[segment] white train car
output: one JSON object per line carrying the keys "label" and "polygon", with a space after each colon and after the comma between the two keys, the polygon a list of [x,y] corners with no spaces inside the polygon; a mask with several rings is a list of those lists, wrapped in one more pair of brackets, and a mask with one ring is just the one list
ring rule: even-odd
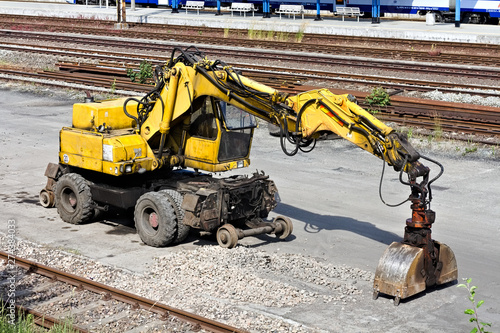
{"label": "white train car", "polygon": [[[455,0],[380,0],[380,10],[381,14],[386,13],[415,14],[425,15],[428,11],[435,13],[437,22],[455,22]],[[461,21],[464,23],[481,23],[498,24],[500,16],[500,0],[460,0],[461,14]],[[370,14],[372,11],[372,0],[343,0],[345,5],[349,7],[359,7],[361,11]],[[339,1],[337,1],[337,6],[339,5]]]}

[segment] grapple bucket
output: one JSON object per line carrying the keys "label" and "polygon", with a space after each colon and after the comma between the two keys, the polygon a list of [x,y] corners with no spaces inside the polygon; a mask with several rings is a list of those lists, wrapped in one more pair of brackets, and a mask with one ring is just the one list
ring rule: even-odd
{"label": "grapple bucket", "polygon": [[[379,293],[395,296],[394,304],[398,305],[400,300],[416,294],[426,289],[427,281],[427,273],[425,269],[424,258],[425,253],[422,248],[412,246],[397,242],[393,242],[386,250],[380,259],[376,270],[374,282],[374,298],[376,299]],[[434,245],[439,251],[439,257],[434,272],[436,284],[441,284],[452,281],[457,279],[458,275],[455,257],[451,249],[446,245],[434,241]]]}

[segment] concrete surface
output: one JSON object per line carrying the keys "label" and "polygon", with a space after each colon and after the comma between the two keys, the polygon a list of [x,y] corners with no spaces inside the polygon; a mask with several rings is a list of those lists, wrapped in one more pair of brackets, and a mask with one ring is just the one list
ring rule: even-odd
{"label": "concrete surface", "polygon": [[[236,13],[232,18],[229,11],[220,16],[215,16],[213,11],[205,11],[196,16],[196,12],[185,13],[184,9],[177,14],[172,14],[170,8],[145,8],[137,6],[135,12],[127,8],[127,22],[135,22],[214,27],[220,28],[265,30],[329,34],[351,36],[362,36],[419,39],[437,41],[449,41],[477,43],[500,44],[500,26],[484,25],[462,24],[460,28],[455,28],[454,23],[437,23],[432,26],[426,25],[425,21],[408,21],[384,20],[379,24],[372,24],[370,19],[361,18],[359,23],[355,18],[346,18],[344,22],[338,17],[323,15],[324,21],[314,21],[315,14],[302,20],[283,17],[280,21],[279,16],[275,15],[270,19],[263,19],[261,13],[254,16],[241,17]],[[64,4],[6,1],[0,1],[0,14],[56,16],[72,17],[76,19],[86,18],[97,18],[111,20],[116,20],[116,7],[106,7],[103,0],[103,6],[92,6]]]}
{"label": "concrete surface", "polygon": [[[374,272],[380,256],[391,242],[400,240],[410,210],[408,203],[395,209],[384,206],[378,198],[378,185],[382,164],[378,159],[347,142],[340,140],[321,142],[313,152],[290,157],[284,155],[276,138],[269,136],[266,127],[262,126],[257,131],[251,156],[252,164],[249,169],[237,171],[250,173],[257,169],[266,171],[278,185],[282,201],[274,213],[290,216],[294,224],[294,234],[284,243],[267,236],[244,238],[240,243],[271,252],[297,253],[313,256],[328,263],[351,266]],[[2,120],[0,124],[0,231],[7,234],[7,220],[15,220],[19,241],[26,239],[79,253],[105,263],[140,272],[157,256],[181,249],[192,249],[205,244],[217,245],[213,239],[191,236],[185,244],[166,248],[151,248],[142,244],[130,221],[121,216],[109,216],[104,221],[81,225],[70,225],[60,220],[55,209],[44,209],[38,203],[38,193],[47,181],[43,175],[48,162],[57,162],[59,128],[71,124],[71,106],[74,101],[11,91],[0,88],[0,109]],[[432,207],[438,214],[433,230],[433,238],[449,245],[457,257],[460,278],[471,277],[478,287],[477,298],[486,301],[481,309],[482,320],[493,323],[492,332],[500,328],[500,243],[500,208],[498,204],[500,171],[498,161],[457,156],[450,154],[428,154],[445,165],[445,174],[435,183]],[[469,306],[465,291],[452,285],[431,289],[394,307],[391,299],[382,297],[372,302],[370,285],[362,285],[369,299],[364,303],[342,307],[329,304],[315,304],[306,309],[292,309],[291,318],[327,331],[343,331],[347,327],[356,332],[461,332],[472,329],[462,311]],[[388,168],[383,187],[384,199],[391,204],[408,197],[409,189],[400,184],[395,173]]]}

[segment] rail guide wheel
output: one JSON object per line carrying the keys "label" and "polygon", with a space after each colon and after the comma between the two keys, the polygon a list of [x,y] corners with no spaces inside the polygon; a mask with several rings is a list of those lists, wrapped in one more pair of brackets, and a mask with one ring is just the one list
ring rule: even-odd
{"label": "rail guide wheel", "polygon": [[55,196],[53,192],[51,191],[47,191],[46,189],[42,189],[40,192],[39,197],[39,201],[42,207],[47,208],[51,208],[55,207]]}
{"label": "rail guide wheel", "polygon": [[276,237],[277,237],[282,240],[287,238],[293,231],[293,226],[292,222],[288,217],[282,216],[278,216],[274,219],[273,223],[281,225],[282,229],[281,231],[275,232]]}
{"label": "rail guide wheel", "polygon": [[224,248],[234,248],[237,244],[239,237],[236,229],[233,225],[229,224],[226,224],[222,226],[217,230],[216,238],[219,245]]}

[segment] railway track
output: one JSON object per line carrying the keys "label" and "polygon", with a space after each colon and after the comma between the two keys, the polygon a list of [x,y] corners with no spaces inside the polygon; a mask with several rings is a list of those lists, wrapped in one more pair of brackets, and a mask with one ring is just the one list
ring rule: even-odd
{"label": "railway track", "polygon": [[[500,138],[500,108],[489,107],[466,104],[427,100],[397,96],[392,96],[390,106],[382,107],[371,106],[365,103],[364,99],[369,94],[362,92],[331,89],[334,93],[339,94],[351,93],[357,97],[360,105],[367,109],[375,109],[376,116],[385,122],[393,122],[402,126],[424,128],[431,132],[442,132],[455,133],[455,139],[488,144],[497,144],[498,140],[491,140],[492,137]],[[45,80],[42,84],[53,85],[68,88],[61,81],[77,84],[84,90],[92,90],[98,87],[105,91],[110,92],[112,86],[115,94],[129,95],[133,92],[145,92],[150,90],[152,85],[133,83],[126,76],[124,69],[109,69],[106,75],[91,72],[93,67],[83,66],[83,71],[79,73],[77,64],[61,64],[62,72],[21,72],[14,70],[0,70],[0,74],[13,75],[22,75],[26,81],[31,82],[35,79]],[[272,73],[266,76],[260,73],[254,78],[251,73],[243,73],[248,77],[256,79],[283,92],[294,94],[316,88],[316,87],[290,83],[284,83],[281,78]]]}
{"label": "railway track", "polygon": [[[294,33],[282,37],[273,35],[268,39],[250,39],[248,35],[239,31],[235,33],[241,37],[234,37],[224,36],[224,29],[205,28],[197,28],[187,31],[186,27],[150,24],[131,24],[131,29],[125,30],[113,30],[113,21],[91,20],[85,20],[85,24],[69,18],[47,18],[24,16],[11,16],[5,15],[0,21],[0,27],[6,29],[27,30],[31,31],[35,30],[110,36],[144,39],[167,40],[188,43],[201,43],[232,46],[237,45],[244,47],[300,51],[349,56],[358,56],[388,59],[401,59],[440,63],[447,63],[451,62],[470,65],[482,65],[487,64],[491,67],[500,67],[499,47],[486,44],[476,44],[470,45],[463,43],[411,41],[402,39],[369,38],[337,36],[309,35],[299,41],[289,41],[297,38]],[[430,54],[431,49],[439,50],[438,55]]]}
{"label": "railway track", "polygon": [[[364,59],[338,58],[333,59],[327,56],[316,56],[296,54],[286,54],[278,52],[255,50],[244,51],[228,50],[211,47],[200,47],[200,50],[214,57],[239,59],[243,58],[247,61],[254,59],[261,61],[271,60],[294,63],[331,66],[332,62],[337,66],[351,67],[356,66],[381,70],[391,70],[391,75],[369,75],[338,71],[316,70],[309,70],[300,68],[269,66],[232,62],[233,66],[246,70],[252,70],[256,73],[271,70],[284,76],[292,74],[301,80],[318,80],[329,81],[334,83],[341,82],[371,86],[382,86],[387,89],[401,89],[409,91],[432,91],[438,89],[451,93],[469,93],[486,97],[491,96],[500,97],[500,85],[493,85],[500,80],[500,69],[490,68],[472,68],[449,65],[444,65],[413,63],[397,63],[374,59],[368,60]],[[47,54],[62,56],[70,56],[108,62],[110,67],[117,67],[119,62],[131,67],[138,66],[139,61],[147,60],[155,64],[162,64],[169,59],[173,46],[159,43],[148,43],[137,41],[127,41],[104,38],[92,38],[47,34],[0,31],[0,35],[21,38],[52,41],[56,39],[62,43],[77,43],[85,45],[81,48],[54,46],[35,46],[30,44],[15,42],[1,42],[0,48],[13,51]],[[95,46],[112,47],[140,50],[146,49],[166,55],[138,54],[124,52],[96,50]],[[443,77],[440,81],[430,80],[418,80],[404,77],[409,72],[433,73]],[[461,84],[452,82],[454,78],[466,76],[484,80],[484,85],[470,84]],[[395,77],[394,71],[401,72],[400,77]]]}
{"label": "railway track", "polygon": [[[10,69],[1,70],[5,75],[22,75],[28,81],[34,78],[42,80],[51,80],[51,84],[62,86],[61,81],[74,83],[84,87],[97,87],[114,90],[139,91],[143,92],[149,90],[150,86],[131,83],[126,76],[126,69],[137,68],[143,59],[156,64],[163,64],[168,60],[175,44],[118,39],[99,36],[81,36],[62,34],[0,30],[0,37],[43,41],[54,42],[64,45],[69,43],[83,45],[78,48],[62,46],[35,46],[28,43],[2,41],[0,48],[24,52],[41,53],[87,59],[98,61],[100,65],[78,64],[59,64],[60,72],[21,72]],[[438,89],[447,92],[459,93],[470,92],[476,95],[499,97],[500,93],[500,86],[485,86],[423,80],[414,80],[395,77],[375,76],[316,70],[295,69],[290,66],[265,66],[232,61],[231,64],[248,76],[284,92],[295,93],[313,88],[310,82],[321,81],[321,86],[329,82],[333,84],[348,83],[366,86],[381,86],[396,92],[406,90],[429,91]],[[417,107],[418,102],[406,100],[401,97],[392,96],[393,105],[386,111],[380,110],[378,116],[384,120],[412,126],[425,127],[432,131],[439,121],[440,130],[459,133],[500,136],[498,128],[498,111],[494,108],[478,107],[491,113],[483,120],[475,114],[477,107],[460,104],[443,106],[436,102],[427,101]],[[376,59],[356,59],[327,55],[316,55],[278,52],[269,50],[244,50],[244,59],[275,60],[289,62],[322,64],[326,66],[334,61],[336,65],[369,67],[404,72],[429,72],[440,73],[449,81],[456,77],[466,76],[484,79],[486,83],[496,81],[500,78],[500,69],[489,67],[472,68],[452,65],[399,62]],[[242,57],[241,51],[203,45],[199,49],[214,57],[238,59]],[[140,50],[147,49],[149,54],[140,54],[117,51],[104,51],[105,47]],[[365,94],[358,92],[350,92],[363,101]],[[454,108],[455,112],[449,112],[449,107]],[[404,104],[396,104],[400,100]]]}
{"label": "railway track", "polygon": [[[211,332],[221,333],[236,332],[243,333],[247,331],[188,312],[121,290],[78,276],[0,251],[0,259],[6,264],[18,266],[25,270],[25,274],[35,274],[45,278],[38,279],[33,285],[31,281],[28,289],[21,289],[25,285],[19,275],[15,277],[19,282],[16,288],[16,302],[22,303],[26,298],[29,307],[37,307],[36,302],[29,301],[31,297],[38,293],[33,299],[43,300],[37,305],[43,308],[44,305],[60,301],[65,298],[77,298],[76,293],[87,293],[86,298],[92,300],[82,308],[73,309],[72,313],[78,315],[89,311],[98,306],[99,301],[106,302],[108,308],[115,307],[119,313],[118,309],[129,308],[136,311],[140,310],[156,314],[156,318],[151,318],[151,322],[165,321],[172,317],[177,318],[191,325],[189,331],[197,331],[201,329]],[[40,320],[50,326],[59,320],[51,316],[44,315],[35,310],[31,309],[31,313],[35,313],[35,317],[42,317],[46,320]],[[75,331],[82,332],[99,325],[93,322],[89,322],[84,325],[77,326]],[[4,279],[0,286],[13,283],[8,279]],[[56,288],[56,292],[51,291],[51,286],[56,283],[61,284]],[[130,331],[137,331],[137,326]],[[123,333],[127,330],[119,330]]]}
{"label": "railway track", "polygon": [[[320,40],[333,44],[341,45],[366,44],[398,46],[405,49],[419,49],[428,50],[432,48],[440,50],[446,50],[451,52],[480,54],[482,52],[500,52],[500,45],[480,43],[471,43],[432,41],[426,40],[402,39],[375,37],[351,36],[324,34],[316,34],[308,33],[303,35],[303,42]],[[114,30],[114,21],[110,20],[90,19],[86,19],[84,24],[81,20],[76,20],[72,18],[56,17],[44,17],[24,15],[7,15],[3,14],[0,18],[0,24],[17,27],[19,29],[23,29],[27,24],[32,30],[37,26],[43,30],[49,24],[52,28],[59,27],[63,30],[69,26],[80,27],[98,27],[110,30]],[[218,37],[223,37],[229,33],[223,29],[200,26],[193,27],[182,25],[139,23],[129,22],[130,31],[139,33],[160,32],[166,35],[186,35],[195,33],[199,35],[215,35]],[[235,34],[239,36],[248,35],[248,30],[234,30],[228,32],[231,34]]]}

